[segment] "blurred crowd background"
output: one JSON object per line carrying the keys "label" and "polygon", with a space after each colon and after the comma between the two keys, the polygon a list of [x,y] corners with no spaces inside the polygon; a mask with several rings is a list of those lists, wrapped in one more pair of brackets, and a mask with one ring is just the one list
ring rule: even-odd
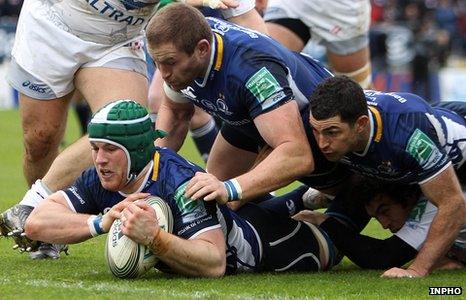
{"label": "blurred crowd background", "polygon": [[[372,8],[372,20],[370,34],[370,40],[371,58],[373,66],[373,83],[375,89],[390,91],[404,91],[413,92],[422,96],[428,101],[451,100],[466,101],[466,90],[464,86],[466,82],[466,0],[371,0]],[[6,83],[4,78],[14,38],[14,34],[17,20],[23,0],[0,0],[0,108],[10,108],[16,105],[16,98],[15,93]],[[310,51],[319,59],[325,61],[324,51],[317,46]]]}

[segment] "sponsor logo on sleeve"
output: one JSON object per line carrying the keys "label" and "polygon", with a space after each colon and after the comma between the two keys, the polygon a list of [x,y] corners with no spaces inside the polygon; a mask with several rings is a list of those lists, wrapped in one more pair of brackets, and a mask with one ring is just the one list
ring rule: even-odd
{"label": "sponsor logo on sleeve", "polygon": [[416,129],[410,138],[408,142],[406,150],[413,156],[424,169],[428,169],[435,166],[436,164],[440,162],[442,158],[442,154],[433,141],[424,133],[420,130]]}
{"label": "sponsor logo on sleeve", "polygon": [[80,204],[85,204],[85,202],[81,196],[80,196],[76,187],[74,186],[72,186],[67,189],[79,200]]}
{"label": "sponsor logo on sleeve", "polygon": [[257,98],[262,107],[262,109],[266,109],[285,97],[285,93],[279,83],[266,67],[263,67],[257,72],[248,80],[246,84],[246,88]]}
{"label": "sponsor logo on sleeve", "polygon": [[200,201],[189,198],[187,198],[184,196],[186,188],[188,181],[178,188],[175,192],[174,198],[177,205],[180,210],[183,223],[189,223],[206,216],[207,213],[203,204],[203,201]]}
{"label": "sponsor logo on sleeve", "polygon": [[421,220],[424,214],[426,209],[427,201],[426,199],[421,199],[412,210],[409,215],[407,220],[406,223],[409,227],[415,229],[418,227]]}

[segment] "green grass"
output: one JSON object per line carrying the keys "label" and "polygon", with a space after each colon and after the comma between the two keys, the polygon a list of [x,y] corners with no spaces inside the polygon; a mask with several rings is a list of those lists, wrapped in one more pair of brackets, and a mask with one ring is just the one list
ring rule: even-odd
{"label": "green grass", "polygon": [[[215,299],[277,299],[298,298],[345,299],[402,298],[407,299],[428,298],[428,286],[465,286],[466,270],[437,272],[424,279],[406,279],[394,280],[378,278],[382,271],[371,271],[361,270],[346,260],[330,272],[322,273],[282,274],[245,274],[226,277],[218,280],[202,279],[190,279],[158,273],[154,270],[137,280],[120,280],[113,277],[106,269],[104,258],[104,236],[70,247],[70,255],[55,261],[31,261],[25,253],[21,255],[11,249],[12,241],[0,237],[0,299],[184,299],[188,298]],[[19,115],[17,111],[0,111],[0,210],[2,211],[19,201],[27,188],[22,173],[22,145]],[[78,137],[78,128],[73,114],[71,114],[65,141],[67,145]],[[189,138],[181,151],[183,155],[194,162],[201,162]],[[375,222],[371,222],[364,232],[381,238],[387,236]]]}

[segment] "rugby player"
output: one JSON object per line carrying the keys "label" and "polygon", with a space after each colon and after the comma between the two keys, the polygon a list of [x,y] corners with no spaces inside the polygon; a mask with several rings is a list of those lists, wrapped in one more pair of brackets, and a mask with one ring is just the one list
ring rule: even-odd
{"label": "rugby player", "polygon": [[466,206],[460,183],[464,183],[465,173],[464,163],[466,156],[466,122],[464,118],[466,110],[465,104],[457,102],[445,102],[433,107],[416,95],[405,93],[387,93],[362,89],[357,83],[343,75],[326,80],[317,87],[311,98],[311,109],[310,122],[319,147],[328,160],[341,162],[356,173],[386,181],[403,184],[419,184],[423,194],[438,210],[434,218],[425,242],[413,262],[407,269],[393,268],[385,272],[383,276],[394,277],[425,276],[429,274],[435,265],[445,254],[457,236],[466,218]]}
{"label": "rugby player", "polygon": [[[224,123],[211,151],[207,165],[208,173],[198,173],[189,183],[186,190],[186,196],[193,199],[215,200],[222,204],[228,201],[239,200],[245,201],[283,186],[312,172],[319,174],[321,169],[335,167],[327,162],[317,148],[311,150],[308,139],[314,140],[308,122],[309,98],[318,82],[333,75],[312,58],[290,51],[269,37],[218,19],[208,18],[207,22],[198,11],[182,4],[173,4],[161,10],[148,25],[146,32],[149,52],[163,76],[166,97],[162,100],[157,119],[157,127],[169,133],[167,137],[157,141],[158,145],[178,150],[185,137],[194,105],[221,119]],[[272,152],[251,170],[260,148],[269,145]],[[329,180],[322,180],[322,184],[331,185],[338,179],[326,171]]]}
{"label": "rugby player", "polygon": [[[306,210],[301,211],[292,218],[306,221],[318,226],[326,232],[339,250],[352,261],[362,268],[382,269],[401,266],[413,260],[425,241],[434,218],[437,213],[437,208],[422,195],[418,185],[401,185],[360,177],[354,184],[352,188],[353,198],[363,204],[369,215],[377,219],[384,229],[389,229],[394,235],[385,239],[379,239],[359,234],[327,214]],[[466,261],[466,222],[462,228],[453,245],[434,267],[434,269],[444,269],[463,268]]]}
{"label": "rugby player", "polygon": [[[26,0],[23,5],[17,29],[15,42],[12,53],[12,64],[7,78],[11,85],[20,92],[20,102],[25,150],[24,161],[24,172],[30,188],[19,205],[2,214],[0,218],[0,233],[13,235],[21,250],[33,250],[21,236],[25,219],[32,209],[45,197],[52,192],[70,185],[85,168],[91,165],[91,159],[87,149],[88,145],[87,136],[80,139],[57,156],[66,125],[68,107],[74,91],[79,91],[88,102],[93,112],[113,99],[130,98],[146,105],[148,88],[145,57],[142,47],[143,29],[152,15],[159,0],[100,0],[52,1]],[[254,0],[213,0],[209,1],[195,0],[187,0],[190,5],[206,5],[216,8],[224,9],[223,15],[231,20],[247,26],[264,27],[263,21],[254,9]],[[48,246],[43,244],[44,251],[33,254],[33,258],[58,257],[58,252],[54,249],[44,249]]]}
{"label": "rugby player", "polygon": [[[94,236],[108,232],[113,221],[118,217],[123,223],[121,232],[136,242],[150,247],[154,254],[175,273],[191,276],[219,277],[226,273],[270,271],[276,272],[289,271],[320,271],[330,269],[334,262],[333,245],[316,226],[279,216],[254,204],[246,204],[236,214],[225,205],[195,200],[183,195],[190,179],[196,172],[205,172],[167,148],[155,148],[153,141],[162,135],[160,131],[154,130],[146,109],[132,100],[120,100],[109,104],[95,114],[88,127],[94,166],[83,173],[71,187],[52,194],[33,211],[25,223],[26,235],[31,239],[60,244],[81,242]],[[174,219],[173,233],[168,233],[159,228],[154,210],[143,201],[150,195],[160,196],[170,206]]]}

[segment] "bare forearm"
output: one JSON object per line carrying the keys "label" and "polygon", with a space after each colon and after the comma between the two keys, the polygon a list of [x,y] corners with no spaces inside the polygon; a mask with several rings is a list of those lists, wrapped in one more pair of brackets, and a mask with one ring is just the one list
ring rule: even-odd
{"label": "bare forearm", "polygon": [[177,113],[163,106],[161,106],[159,110],[156,127],[168,133],[168,135],[162,139],[158,139],[156,142],[157,145],[161,147],[166,147],[176,151],[180,149],[183,143],[188,131],[190,119],[192,115],[192,112]]}
{"label": "bare forearm", "polygon": [[[415,259],[409,268],[417,272],[421,275],[428,274],[432,271],[435,265],[446,253],[457,236],[466,218],[466,209],[463,200],[457,201],[458,205],[445,207],[439,207],[438,212],[433,221],[425,242]],[[449,199],[453,202],[454,199]]]}
{"label": "bare forearm", "polygon": [[92,237],[87,223],[88,215],[73,213],[75,212],[64,213],[60,211],[48,210],[39,210],[35,209],[26,222],[26,234],[30,239],[37,240],[49,243],[69,244],[82,242]]}
{"label": "bare forearm", "polygon": [[213,244],[203,240],[184,240],[174,235],[161,230],[158,236],[151,245],[153,252],[165,263],[173,270],[178,273],[184,275],[200,277],[220,277],[224,274],[226,261],[225,262],[224,249],[219,249]]}
{"label": "bare forearm", "polygon": [[298,178],[313,171],[313,162],[311,153],[306,146],[297,148],[294,143],[290,142],[278,146],[261,162],[248,172],[236,178],[243,189],[242,198],[247,201],[247,200],[285,186]]}

